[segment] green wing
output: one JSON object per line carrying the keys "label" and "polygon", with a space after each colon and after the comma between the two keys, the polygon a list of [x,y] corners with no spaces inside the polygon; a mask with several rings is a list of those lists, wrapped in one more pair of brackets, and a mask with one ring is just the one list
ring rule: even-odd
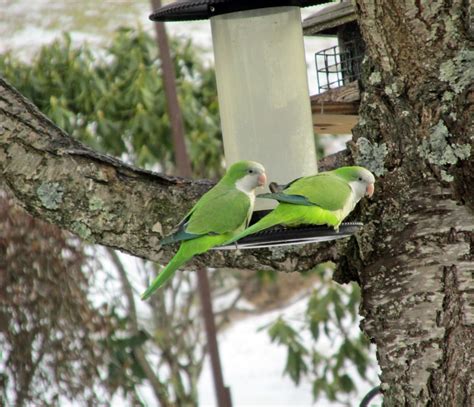
{"label": "green wing", "polygon": [[164,245],[192,239],[205,235],[216,235],[231,232],[246,224],[251,214],[250,201],[247,195],[235,188],[219,185],[216,186],[203,195],[200,199],[186,216],[180,223],[176,232],[162,239],[160,243]]}
{"label": "green wing", "polygon": [[178,225],[178,230],[171,234],[161,239],[160,243],[162,246],[165,245],[171,244],[182,241],[194,239],[201,236],[202,235],[187,233],[185,230],[185,226],[183,225]]}
{"label": "green wing", "polygon": [[165,245],[172,244],[178,242],[187,240],[191,240],[201,236],[198,234],[194,234],[186,232],[186,226],[192,214],[196,208],[196,207],[199,202],[194,205],[194,206],[186,215],[178,225],[175,232],[161,239],[160,243],[162,246]]}
{"label": "green wing", "polygon": [[[343,208],[347,201],[351,198],[352,190],[348,183],[336,176],[331,174],[322,173],[317,175],[301,178],[291,183],[283,192],[286,196],[293,196],[304,197],[307,201],[324,209],[332,211],[338,210]],[[290,202],[287,198],[286,202]]]}
{"label": "green wing", "polygon": [[233,187],[217,186],[201,198],[196,205],[185,227],[185,232],[198,235],[211,234],[222,234],[232,232],[244,225],[245,225],[251,213],[251,203],[249,197],[244,193]]}
{"label": "green wing", "polygon": [[315,204],[309,201],[305,196],[299,195],[290,195],[283,192],[276,192],[274,193],[266,193],[257,195],[258,198],[273,199],[278,201],[282,203],[289,203],[297,205],[310,206],[315,206]]}

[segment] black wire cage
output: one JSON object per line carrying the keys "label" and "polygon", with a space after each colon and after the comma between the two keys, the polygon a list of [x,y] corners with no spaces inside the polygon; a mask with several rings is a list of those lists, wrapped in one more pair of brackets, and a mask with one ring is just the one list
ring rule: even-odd
{"label": "black wire cage", "polygon": [[354,40],[349,42],[345,42],[333,47],[327,48],[315,53],[315,59],[318,88],[319,93],[323,93],[327,90],[343,86],[360,78],[361,65],[363,54],[360,48]]}

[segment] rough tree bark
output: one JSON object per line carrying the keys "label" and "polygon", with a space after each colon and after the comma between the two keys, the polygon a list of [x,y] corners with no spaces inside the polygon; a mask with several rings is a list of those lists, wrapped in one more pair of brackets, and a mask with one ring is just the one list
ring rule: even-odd
{"label": "rough tree bark", "polygon": [[[467,0],[443,1],[356,0],[356,8],[368,55],[364,64],[360,118],[350,148],[351,160],[368,167],[378,175],[375,200],[362,202],[360,214],[366,225],[356,238],[342,243],[236,253],[213,252],[196,260],[208,265],[255,269],[306,270],[325,259],[339,262],[335,278],[339,282],[355,280],[361,284],[363,297],[361,306],[362,328],[377,345],[385,403],[389,406],[474,406],[473,386],[474,322],[474,163],[472,159],[474,126],[474,97],[473,4]],[[212,185],[208,182],[173,178],[136,169],[91,151],[69,138],[6,84],[0,81],[0,171],[21,204],[32,213],[72,231],[87,240],[117,248],[151,260],[167,260],[169,252],[161,250],[158,242],[162,231],[167,232],[198,196]],[[347,161],[339,156],[329,159],[338,165]]]}
{"label": "rough tree bark", "polygon": [[374,1],[356,0],[356,8],[362,33],[368,49],[362,82],[363,91],[359,123],[354,132],[355,137],[351,149],[356,162],[364,164],[382,176],[378,181],[378,192],[376,202],[363,210],[367,225],[358,239],[358,246],[346,264],[347,270],[357,269],[363,295],[361,312],[364,317],[362,328],[376,344],[385,403],[389,406],[473,406],[474,356],[474,163],[472,159],[474,139],[474,94],[473,3],[466,1]]}

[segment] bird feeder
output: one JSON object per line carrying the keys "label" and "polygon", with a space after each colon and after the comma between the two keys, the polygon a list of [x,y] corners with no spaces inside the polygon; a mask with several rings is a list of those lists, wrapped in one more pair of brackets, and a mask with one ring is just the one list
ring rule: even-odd
{"label": "bird feeder", "polygon": [[[155,11],[149,18],[154,21],[178,21],[210,19],[211,24],[219,105],[225,156],[228,165],[243,159],[256,161],[263,164],[272,180],[280,184],[285,184],[298,177],[314,174],[318,171],[304,49],[300,7],[325,3],[325,0],[179,0]],[[311,241],[311,228],[305,228],[305,239],[297,236],[296,229],[289,232],[278,229],[271,233],[260,232],[241,241],[247,241],[245,248],[289,244],[300,244]],[[338,233],[327,227],[315,227],[313,239],[322,239],[325,231],[328,240],[349,235],[358,227],[341,225]],[[268,200],[257,200],[256,209],[269,209]],[[255,211],[257,217],[262,215],[263,211]]]}

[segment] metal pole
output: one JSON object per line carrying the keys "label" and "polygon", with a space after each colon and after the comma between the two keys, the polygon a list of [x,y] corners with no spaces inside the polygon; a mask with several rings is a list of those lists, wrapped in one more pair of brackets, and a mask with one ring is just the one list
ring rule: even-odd
{"label": "metal pole", "polygon": [[[168,41],[165,28],[164,23],[155,22],[155,27],[162,66],[163,80],[169,115],[172,129],[174,151],[176,164],[179,175],[189,177],[192,175],[191,164],[186,148],[184,140],[184,129],[182,117],[177,96],[175,74],[174,66],[171,59]],[[216,396],[219,407],[232,407],[231,401],[230,390],[224,384],[218,349],[212,304],[207,273],[205,268],[198,268],[198,287],[202,309],[202,313],[205,325],[206,334],[214,381]],[[153,11],[161,7],[161,0],[151,0]]]}
{"label": "metal pole", "polygon": [[198,283],[201,300],[201,303],[204,316],[211,316],[204,318],[208,340],[208,348],[210,356],[212,369],[214,376],[214,383],[217,401],[219,407],[232,407],[230,388],[225,386],[222,373],[217,341],[216,336],[216,329],[213,314],[209,283],[206,270],[205,268],[199,268],[197,272],[198,274]]}
{"label": "metal pole", "polygon": [[[168,40],[164,23],[157,22],[154,24],[156,33],[162,69],[165,94],[167,102],[168,114],[170,119],[173,143],[175,155],[175,161],[177,168],[178,175],[183,176],[190,177],[192,173],[190,160],[187,154],[184,135],[184,127],[176,90],[175,69],[171,58]],[[161,7],[161,0],[151,0],[153,11]]]}

